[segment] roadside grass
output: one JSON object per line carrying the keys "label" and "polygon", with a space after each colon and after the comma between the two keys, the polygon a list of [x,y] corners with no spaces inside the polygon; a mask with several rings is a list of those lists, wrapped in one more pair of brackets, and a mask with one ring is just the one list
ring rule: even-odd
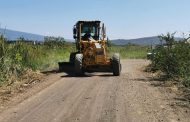
{"label": "roadside grass", "polygon": [[120,46],[112,45],[112,46],[108,48],[108,50],[110,54],[110,56],[112,56],[114,52],[115,53],[119,53],[122,59],[146,59],[147,56],[148,46],[133,45],[129,44],[129,45]]}
{"label": "roadside grass", "polygon": [[[35,45],[31,43],[26,43],[23,39],[19,39],[17,42],[13,43],[8,43],[5,38],[4,39],[1,35],[0,42],[0,85],[4,83],[5,82],[15,82],[15,78],[17,80],[27,72],[27,70],[38,71],[36,70],[42,71],[55,68],[56,67],[58,67],[58,62],[63,61],[68,61],[69,56],[70,52],[74,50],[74,46],[72,43],[62,42],[54,42],[53,46],[51,41],[47,43],[47,42],[43,44],[39,44]],[[10,80],[14,78],[14,81]]]}
{"label": "roadside grass", "polygon": [[71,45],[67,46],[64,46],[60,48],[54,48],[50,49],[52,48],[47,49],[46,47],[42,47],[45,48],[41,50],[45,51],[41,53],[39,57],[40,58],[36,58],[32,59],[32,61],[35,66],[34,70],[35,69],[42,71],[46,70],[50,70],[58,67],[58,62],[69,61],[70,52],[75,48]]}

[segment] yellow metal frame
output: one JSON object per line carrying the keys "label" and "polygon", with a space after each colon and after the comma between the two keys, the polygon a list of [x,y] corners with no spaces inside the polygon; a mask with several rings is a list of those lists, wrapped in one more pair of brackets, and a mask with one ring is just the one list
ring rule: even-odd
{"label": "yellow metal frame", "polygon": [[[111,65],[111,62],[109,56],[108,58],[106,43],[108,42],[104,40],[94,41],[85,41],[81,40],[80,43],[80,45],[83,45],[81,46],[87,50],[83,50],[82,52],[84,61],[83,62],[84,65],[82,66],[86,67],[96,65],[103,65],[103,66],[107,65]],[[93,54],[92,54],[95,58],[95,60],[91,61],[93,60],[89,60],[88,62],[87,58],[88,60],[88,54],[91,53],[90,51],[92,51]],[[102,50],[104,55],[96,55],[97,50]],[[99,43],[100,44],[102,48],[101,49],[97,49],[95,46],[95,43]]]}
{"label": "yellow metal frame", "polygon": [[[103,30],[103,35],[102,40],[92,40],[94,41],[82,40],[81,37],[81,23],[79,26],[79,44],[83,47],[81,48],[87,49],[82,51],[83,57],[83,66],[84,68],[92,66],[97,66],[95,65],[102,66],[109,66],[107,67],[111,66],[111,60],[108,56],[107,45],[106,47],[107,41],[105,39],[105,30]],[[97,55],[96,53],[98,49],[99,51],[99,49],[96,48],[95,43],[99,43],[100,44],[102,48],[100,50],[103,50],[103,54],[105,55]],[[91,50],[93,54],[92,54],[95,58],[95,60],[92,60],[88,58],[89,53]],[[103,27],[104,29],[104,24]]]}

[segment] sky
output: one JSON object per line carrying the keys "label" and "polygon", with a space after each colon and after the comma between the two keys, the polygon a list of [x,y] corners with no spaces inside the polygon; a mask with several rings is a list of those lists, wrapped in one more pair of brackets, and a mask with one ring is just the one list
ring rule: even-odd
{"label": "sky", "polygon": [[105,23],[107,30],[107,36],[112,39],[131,39],[144,37],[155,36],[169,32],[178,32],[178,34],[186,33],[190,33],[190,0],[0,0],[0,26],[3,28],[7,27],[9,29],[25,32],[50,36],[61,36],[68,39],[72,39],[72,29],[74,24],[79,20],[100,20]]}

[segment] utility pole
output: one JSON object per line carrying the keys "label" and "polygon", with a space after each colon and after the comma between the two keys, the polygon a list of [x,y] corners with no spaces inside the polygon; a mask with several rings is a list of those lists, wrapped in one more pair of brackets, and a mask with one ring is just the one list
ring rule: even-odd
{"label": "utility pole", "polygon": [[[0,30],[1,28],[1,21],[0,23]],[[0,32],[0,37],[1,35],[1,30]]]}
{"label": "utility pole", "polygon": [[3,33],[4,37],[5,35],[7,26],[6,25]]}

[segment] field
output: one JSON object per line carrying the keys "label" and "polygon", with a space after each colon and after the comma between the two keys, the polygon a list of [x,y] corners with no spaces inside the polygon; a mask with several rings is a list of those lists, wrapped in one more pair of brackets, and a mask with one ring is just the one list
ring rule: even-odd
{"label": "field", "polygon": [[147,52],[149,48],[148,47],[148,46],[131,45],[119,46],[111,45],[113,46],[109,47],[110,56],[114,53],[119,53],[122,59],[146,59]]}
{"label": "field", "polygon": [[[0,76],[0,83],[6,82],[8,80],[12,77],[17,78],[23,74],[29,69],[31,69],[34,71],[38,70],[41,71],[50,70],[54,69],[58,67],[58,62],[67,61],[69,61],[69,58],[70,52],[75,51],[75,46],[73,43],[69,43],[62,40],[63,41],[57,41],[47,40],[45,43],[41,44],[37,44],[35,45],[31,43],[26,43],[24,39],[20,38],[17,42],[13,43],[8,43],[2,36],[0,39],[0,52],[1,50],[0,59],[0,71],[2,72]],[[148,47],[142,46],[133,45],[119,46],[112,45],[108,47],[108,51],[111,57],[113,53],[120,53],[122,59],[141,59],[146,58],[146,55]]]}

